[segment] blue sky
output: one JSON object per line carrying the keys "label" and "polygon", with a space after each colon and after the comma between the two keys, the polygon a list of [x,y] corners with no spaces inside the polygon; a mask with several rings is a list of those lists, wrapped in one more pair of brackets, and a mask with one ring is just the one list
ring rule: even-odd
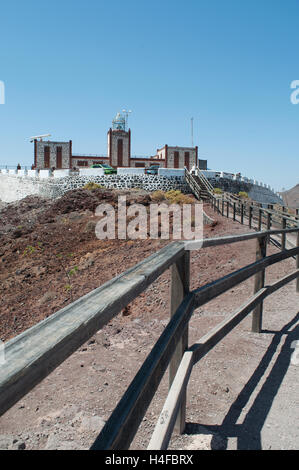
{"label": "blue sky", "polygon": [[150,0],[105,1],[97,0],[5,1],[0,6],[0,80],[5,83],[6,101],[0,108],[0,164],[32,164],[33,149],[29,136],[51,132],[53,140],[73,140],[73,153],[107,154],[107,131],[116,112],[125,108],[134,110],[128,121],[132,130],[132,153],[138,155],[153,155],[163,144],[190,146],[190,118],[194,117],[194,140],[201,157],[208,159],[209,168],[241,173],[274,186],[276,190],[288,189],[299,182],[298,134],[299,128],[299,105],[290,104],[291,82],[299,79],[298,47],[299,41],[299,0],[293,0]]}

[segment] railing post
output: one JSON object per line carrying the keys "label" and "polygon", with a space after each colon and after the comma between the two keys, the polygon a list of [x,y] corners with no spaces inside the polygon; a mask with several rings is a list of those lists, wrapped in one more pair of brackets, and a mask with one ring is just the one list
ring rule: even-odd
{"label": "railing post", "polygon": [[[285,250],[286,248],[286,234],[284,233],[282,233],[281,246],[282,250]],[[282,220],[282,229],[285,230],[287,226],[287,219],[283,217]]]}
{"label": "railing post", "polygon": [[268,212],[267,215],[267,230],[270,230],[271,228],[271,224],[272,220],[271,213]]}
{"label": "railing post", "polygon": [[233,219],[235,222],[236,218],[236,202],[234,202],[233,205]]}
{"label": "railing post", "polygon": [[227,201],[227,218],[229,218],[229,201]]}
{"label": "railing post", "polygon": [[[261,333],[262,327],[263,301],[253,310],[252,319],[252,332]],[[257,239],[256,246],[256,261],[266,257],[267,245],[267,235]],[[265,270],[262,270],[255,275],[254,289],[254,293],[256,293],[265,286]]]}
{"label": "railing post", "polygon": [[222,205],[221,214],[223,217],[224,213],[224,199],[222,196]]}
{"label": "railing post", "polygon": [[244,224],[244,205],[242,202],[241,207],[241,224]]}
{"label": "railing post", "polygon": [[258,231],[261,231],[262,227],[262,212],[263,212],[261,208],[259,209],[258,222]]}
{"label": "railing post", "polygon": [[[299,278],[298,276],[296,283],[296,290],[298,294],[299,292]],[[299,269],[299,253],[296,257],[296,268]],[[299,249],[299,232],[297,232],[297,246]]]}
{"label": "railing post", "polygon": [[249,227],[252,228],[252,223],[253,207],[251,206],[249,206]]}
{"label": "railing post", "polygon": [[[175,263],[171,266],[171,292],[170,311],[170,315],[173,316],[179,306],[189,291],[190,277],[190,252],[185,250],[185,254]],[[177,346],[169,366],[169,389],[174,379],[184,353],[188,347],[188,325],[180,341]],[[180,434],[184,433],[186,418],[186,392],[182,399],[181,405],[179,410],[175,427],[175,431]]]}

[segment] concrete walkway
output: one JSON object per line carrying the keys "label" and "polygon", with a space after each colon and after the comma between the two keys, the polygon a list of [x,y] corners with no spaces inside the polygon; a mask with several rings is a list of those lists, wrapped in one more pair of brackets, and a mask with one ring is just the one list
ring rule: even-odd
{"label": "concrete walkway", "polygon": [[[266,347],[258,365],[232,405],[220,426],[208,426],[208,429],[226,438],[226,449],[277,449],[282,450],[299,449],[299,392],[298,388],[299,360],[299,295],[296,291],[296,280],[278,291],[267,299],[264,304],[264,313],[263,330],[260,335],[260,342],[264,343]],[[294,248],[297,244],[297,234],[288,234],[286,241],[286,248]],[[281,243],[281,236],[274,237],[277,242]],[[244,225],[248,225],[248,218],[244,216]],[[252,228],[257,229],[257,224],[254,220]],[[237,215],[236,220],[240,222],[241,218]],[[291,259],[287,262],[296,264]],[[226,207],[224,214],[226,217]]]}

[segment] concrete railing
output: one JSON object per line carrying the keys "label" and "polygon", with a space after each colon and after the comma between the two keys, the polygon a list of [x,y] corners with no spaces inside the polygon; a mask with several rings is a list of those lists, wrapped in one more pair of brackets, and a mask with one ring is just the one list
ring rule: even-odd
{"label": "concrete railing", "polygon": [[260,182],[252,178],[249,178],[241,175],[237,173],[238,174],[229,173],[221,171],[211,170],[201,170],[201,171],[207,179],[214,179],[223,178],[236,181],[240,181],[252,184],[269,189],[276,194],[278,194],[271,186],[262,182]]}

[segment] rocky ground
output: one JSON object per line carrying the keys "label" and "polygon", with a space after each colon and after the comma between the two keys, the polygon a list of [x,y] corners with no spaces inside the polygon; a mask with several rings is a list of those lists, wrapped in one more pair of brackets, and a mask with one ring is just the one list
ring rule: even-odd
{"label": "rocky ground", "polygon": [[[54,202],[31,197],[18,203],[5,206],[1,213],[1,271],[0,338],[5,341],[41,320],[76,298],[95,288],[154,252],[168,242],[159,240],[133,241],[98,241],[94,235],[95,220],[93,210],[103,199],[115,205],[117,193],[110,191],[92,192],[79,189]],[[88,449],[91,445],[169,320],[169,299],[170,273],[166,272],[123,312],[101,330],[24,398],[0,418],[0,449]],[[271,364],[272,356],[266,361],[264,356],[283,327],[294,318],[299,309],[293,283],[265,302],[264,332],[259,335],[250,333],[250,318],[246,319],[218,345],[193,369],[188,388],[186,433],[182,436],[174,435],[170,444],[170,449],[219,449],[239,447],[240,438],[244,448],[263,448],[269,444],[261,441],[261,425],[242,426],[242,413],[250,401],[252,376],[259,383],[255,375],[263,363],[260,379]],[[196,288],[253,261],[255,257],[255,241],[250,241],[191,252],[191,289]],[[194,312],[190,325],[190,346],[248,298],[253,290],[253,281],[249,280]],[[168,379],[167,372],[132,444],[131,449],[146,448],[167,394]],[[248,232],[248,228],[213,213],[207,206],[206,211],[217,223],[205,227],[205,237]],[[268,269],[267,283],[278,279],[294,265],[293,259]],[[149,195],[132,192],[130,199],[148,205],[150,201]],[[292,441],[282,442],[277,439],[277,448],[296,448]],[[285,405],[292,415],[292,397]],[[70,281],[64,273],[74,270]],[[269,247],[269,254],[275,251],[275,247]],[[281,341],[287,336],[279,335]]]}

